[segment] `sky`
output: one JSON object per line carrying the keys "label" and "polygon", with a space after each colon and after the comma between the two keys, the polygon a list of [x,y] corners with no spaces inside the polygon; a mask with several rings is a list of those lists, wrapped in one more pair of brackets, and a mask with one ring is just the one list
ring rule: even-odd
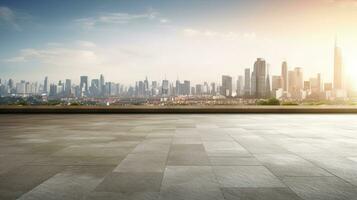
{"label": "sky", "polygon": [[331,81],[333,70],[333,52],[335,37],[342,49],[344,64],[350,75],[357,72],[357,0],[197,0],[87,0],[33,0],[29,1],[11,0],[0,0],[0,77],[6,79],[10,78],[40,81],[47,75],[52,82],[69,78],[78,83],[80,75],[87,75],[91,78],[98,78],[101,73],[109,80],[125,84],[131,84],[148,76],[150,80],[161,80],[165,78],[172,80],[191,80],[194,84],[206,81],[219,81],[221,76],[225,74],[235,77],[244,74],[244,68],[252,67],[257,57],[264,58],[269,64],[270,75],[280,74],[281,64],[286,59],[290,68],[303,67],[305,80],[321,72],[325,81]]}

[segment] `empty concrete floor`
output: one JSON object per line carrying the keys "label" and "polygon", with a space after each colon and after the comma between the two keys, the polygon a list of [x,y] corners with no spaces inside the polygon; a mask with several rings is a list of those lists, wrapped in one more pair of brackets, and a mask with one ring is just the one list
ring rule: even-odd
{"label": "empty concrete floor", "polygon": [[357,199],[357,115],[0,115],[0,199],[77,199],[174,200],[178,199],[187,200],[224,200],[246,199],[253,200],[302,200]]}

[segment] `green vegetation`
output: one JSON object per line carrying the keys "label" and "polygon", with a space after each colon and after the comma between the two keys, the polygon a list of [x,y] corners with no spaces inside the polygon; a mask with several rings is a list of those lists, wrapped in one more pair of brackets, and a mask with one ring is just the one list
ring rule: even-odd
{"label": "green vegetation", "polygon": [[70,106],[80,106],[81,104],[77,102],[74,102],[70,103]]}
{"label": "green vegetation", "polygon": [[284,103],[283,101],[281,105],[288,106],[295,106],[300,104],[298,102],[290,101],[284,101]]}
{"label": "green vegetation", "polygon": [[261,100],[257,101],[257,103],[255,104],[260,105],[280,105],[280,101],[278,99],[274,98],[272,98],[265,100]]}

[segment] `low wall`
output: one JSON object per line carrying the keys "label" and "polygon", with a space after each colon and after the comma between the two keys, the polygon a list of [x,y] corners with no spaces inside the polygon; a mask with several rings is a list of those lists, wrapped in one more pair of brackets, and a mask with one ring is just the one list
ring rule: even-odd
{"label": "low wall", "polygon": [[171,114],[197,114],[217,114],[221,113],[223,114],[227,113],[244,114],[264,113],[279,114],[295,114],[299,113],[306,114],[357,114],[357,107],[335,107],[331,106],[321,107],[283,106],[242,106],[238,107],[234,106],[193,106],[157,107],[143,106],[121,107],[101,107],[93,106],[89,107],[85,106],[72,107],[68,106],[7,106],[3,107],[0,107],[0,114]]}

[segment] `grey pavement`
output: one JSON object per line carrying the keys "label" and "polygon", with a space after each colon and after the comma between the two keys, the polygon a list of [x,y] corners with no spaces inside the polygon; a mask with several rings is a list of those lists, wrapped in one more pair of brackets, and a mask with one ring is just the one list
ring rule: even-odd
{"label": "grey pavement", "polygon": [[0,199],[45,199],[90,199],[161,200],[245,200],[357,200],[357,115],[339,114],[331,115],[281,114],[166,114],[140,115],[136,114],[108,115],[55,115],[0,115]]}

